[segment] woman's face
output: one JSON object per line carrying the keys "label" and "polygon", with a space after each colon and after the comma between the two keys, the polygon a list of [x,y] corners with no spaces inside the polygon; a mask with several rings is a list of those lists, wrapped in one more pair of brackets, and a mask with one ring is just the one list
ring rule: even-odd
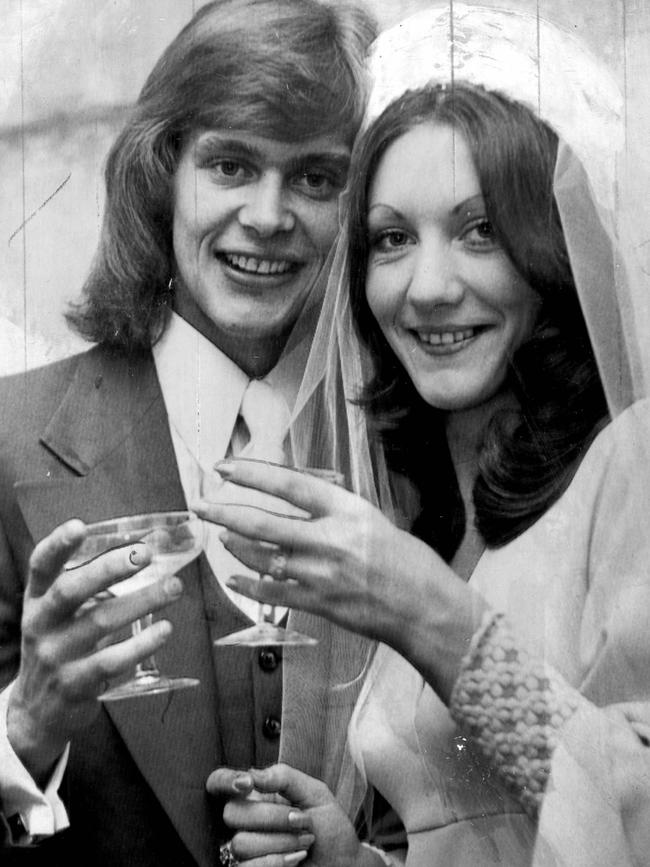
{"label": "woman's face", "polygon": [[368,303],[386,338],[425,402],[448,412],[473,408],[495,396],[503,386],[510,358],[532,330],[541,301],[537,293],[525,282],[493,235],[474,162],[465,139],[450,126],[424,122],[397,139],[382,157],[369,191],[368,230],[370,245],[366,287]]}

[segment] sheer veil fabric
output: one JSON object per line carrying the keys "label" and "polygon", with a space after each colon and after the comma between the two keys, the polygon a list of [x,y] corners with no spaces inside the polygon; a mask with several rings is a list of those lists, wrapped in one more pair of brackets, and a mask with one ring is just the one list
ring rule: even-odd
{"label": "sheer veil fabric", "polygon": [[[615,79],[573,34],[542,18],[516,10],[447,2],[434,5],[379,35],[369,62],[373,84],[367,113],[366,127],[395,97],[427,83],[471,82],[499,91],[526,104],[555,129],[561,139],[553,186],[575,278],[612,416],[649,392],[650,368],[650,210],[644,202],[650,176],[643,125],[629,110]],[[376,503],[397,521],[408,521],[408,506],[396,507],[382,455],[370,445],[362,410],[354,403],[370,364],[354,332],[349,307],[346,262],[345,205],[342,201],[342,227],[293,418],[292,445],[296,463],[336,467],[345,474],[350,488]],[[316,649],[286,652],[281,759],[325,780],[352,817],[362,803],[366,782],[362,764],[346,734],[359,694],[371,688],[375,645],[304,614],[293,612],[294,627],[321,638]],[[636,70],[649,61],[640,55],[635,58]],[[624,44],[620,54],[628,60]]]}

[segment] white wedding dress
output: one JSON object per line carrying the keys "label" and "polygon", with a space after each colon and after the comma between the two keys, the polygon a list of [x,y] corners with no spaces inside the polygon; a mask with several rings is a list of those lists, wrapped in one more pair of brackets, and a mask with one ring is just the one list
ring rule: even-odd
{"label": "white wedding dress", "polygon": [[[485,551],[469,582],[496,609],[505,612],[523,644],[561,673],[567,681],[597,706],[650,699],[650,403],[641,401],[625,412],[595,439],[567,492],[536,524],[505,548]],[[498,776],[472,749],[443,704],[410,665],[389,648],[380,645],[349,725],[349,745],[354,758],[372,784],[396,810],[408,831],[408,867],[475,867],[479,865],[530,865],[536,829],[515,798],[500,786]],[[606,836],[605,828],[594,828],[593,834]],[[559,857],[543,863],[568,864]]]}

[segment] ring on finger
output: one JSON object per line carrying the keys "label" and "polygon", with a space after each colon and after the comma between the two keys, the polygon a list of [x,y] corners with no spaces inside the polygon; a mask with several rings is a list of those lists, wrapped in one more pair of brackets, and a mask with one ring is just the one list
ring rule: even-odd
{"label": "ring on finger", "polygon": [[282,550],[278,550],[271,555],[268,568],[265,573],[275,580],[282,581],[286,579],[287,556],[283,552]]}
{"label": "ring on finger", "polygon": [[236,867],[240,863],[233,853],[232,850],[232,841],[228,841],[228,842],[220,846],[219,853],[219,862],[222,867]]}

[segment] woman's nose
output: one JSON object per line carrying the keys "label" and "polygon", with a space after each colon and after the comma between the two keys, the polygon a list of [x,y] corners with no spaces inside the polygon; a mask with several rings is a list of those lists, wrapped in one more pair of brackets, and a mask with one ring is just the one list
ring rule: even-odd
{"label": "woman's nose", "polygon": [[448,244],[442,243],[422,246],[416,259],[407,290],[407,298],[410,303],[417,306],[429,306],[452,305],[459,304],[464,295],[464,285],[455,263],[455,257]]}
{"label": "woman's nose", "polygon": [[295,227],[295,217],[287,202],[288,195],[281,177],[271,174],[261,176],[257,182],[247,187],[247,200],[239,212],[239,220],[242,226],[253,229],[260,237],[270,237],[279,232],[289,232]]}

